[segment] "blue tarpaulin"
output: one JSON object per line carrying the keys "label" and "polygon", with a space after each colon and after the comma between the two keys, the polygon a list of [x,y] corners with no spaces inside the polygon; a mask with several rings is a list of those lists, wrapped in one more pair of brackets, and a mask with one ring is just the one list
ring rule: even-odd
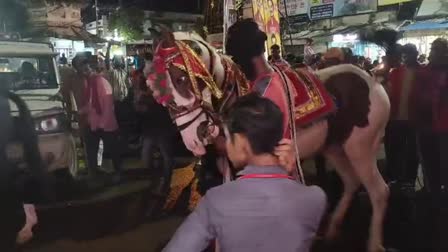
{"label": "blue tarpaulin", "polygon": [[442,21],[423,21],[414,23],[401,28],[400,27],[400,31],[406,31],[425,30],[431,30],[444,29],[448,28],[448,21],[446,20]]}

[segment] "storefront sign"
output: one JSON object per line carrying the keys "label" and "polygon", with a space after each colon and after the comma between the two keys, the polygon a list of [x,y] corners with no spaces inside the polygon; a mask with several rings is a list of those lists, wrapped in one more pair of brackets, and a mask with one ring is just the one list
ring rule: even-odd
{"label": "storefront sign", "polygon": [[352,43],[358,41],[358,35],[356,34],[337,34],[333,35],[333,42],[338,43]]}
{"label": "storefront sign", "polygon": [[129,56],[142,55],[146,53],[151,53],[152,51],[152,45],[146,44],[141,44],[129,45],[130,44],[126,45],[126,55]]}
{"label": "storefront sign", "polygon": [[310,19],[314,19],[313,20],[317,19],[321,19],[330,18],[334,16],[334,12],[333,14],[334,9],[334,5],[332,4],[324,4],[322,5],[312,6],[310,9]]}
{"label": "storefront sign", "polygon": [[378,0],[378,6],[382,6],[396,4],[405,2],[409,2],[413,0]]}
{"label": "storefront sign", "polygon": [[310,4],[309,15],[311,20],[343,16],[347,16],[352,15],[368,13],[377,11],[377,7],[378,3],[377,0],[310,0]]}

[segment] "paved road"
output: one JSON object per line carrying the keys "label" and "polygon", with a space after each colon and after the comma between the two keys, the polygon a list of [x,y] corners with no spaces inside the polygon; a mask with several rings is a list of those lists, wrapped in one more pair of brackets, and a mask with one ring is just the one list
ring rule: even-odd
{"label": "paved road", "polygon": [[25,250],[25,252],[151,252],[160,251],[159,247],[163,245],[172,235],[183,219],[180,217],[172,217],[142,225],[133,230],[119,235],[113,235],[90,241],[59,240],[37,248],[30,248]]}
{"label": "paved road", "polygon": [[[43,228],[64,232],[70,229],[74,229],[55,239],[47,239],[48,242],[39,244],[33,243],[23,251],[28,252],[133,252],[146,252],[159,251],[172,235],[182,221],[183,217],[173,216],[139,225],[123,233],[109,232],[103,237],[77,240],[70,234],[88,232],[99,224],[104,225],[104,221],[96,223],[98,218],[106,220],[111,223],[120,222],[119,216],[130,216],[138,206],[134,205],[142,195],[144,200],[146,196],[142,193],[129,200],[113,200],[109,203],[99,204],[94,208],[82,205],[75,207],[63,214],[59,213],[57,217],[49,212],[42,215],[42,222],[52,222],[52,225]],[[343,247],[332,245],[329,249],[325,247],[313,250],[314,252],[331,251],[360,252],[365,243],[370,212],[367,195],[362,192],[348,215],[344,230],[345,236],[341,241]],[[108,190],[89,200],[116,198],[117,194],[127,194],[126,190],[133,191],[142,191],[138,188],[145,188],[145,182],[136,183],[126,186],[122,186],[118,189]],[[385,228],[393,233],[405,229],[412,230],[416,228],[414,224],[406,226],[388,223]],[[403,213],[403,207],[402,202],[392,208],[400,210],[398,214],[389,215],[389,220],[399,220]],[[313,164],[308,162],[304,166],[306,172],[313,173]],[[77,218],[70,225],[66,224],[73,218]],[[383,159],[385,153],[381,153],[378,158]],[[137,218],[133,218],[138,223],[142,222]],[[393,240],[398,239],[394,235]]]}

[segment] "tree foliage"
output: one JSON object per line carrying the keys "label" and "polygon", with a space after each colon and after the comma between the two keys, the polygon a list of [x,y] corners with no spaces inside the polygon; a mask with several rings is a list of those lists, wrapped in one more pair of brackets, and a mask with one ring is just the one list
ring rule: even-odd
{"label": "tree foliage", "polygon": [[18,32],[23,33],[27,31],[29,27],[29,14],[27,10],[26,6],[17,0],[0,0],[0,32]]}
{"label": "tree foliage", "polygon": [[124,8],[118,10],[110,16],[109,21],[109,29],[113,30],[117,29],[118,33],[123,37],[125,41],[130,41],[143,39],[143,30],[144,14],[143,10],[135,8]]}

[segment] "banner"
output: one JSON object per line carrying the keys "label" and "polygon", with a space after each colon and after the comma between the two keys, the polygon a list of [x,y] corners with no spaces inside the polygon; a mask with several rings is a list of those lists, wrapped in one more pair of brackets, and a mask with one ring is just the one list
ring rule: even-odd
{"label": "banner", "polygon": [[278,0],[253,0],[252,4],[254,19],[258,24],[260,29],[266,33],[267,37],[267,48],[269,49],[272,45],[276,44],[281,47],[280,22],[280,18],[278,6],[279,6]]}
{"label": "banner", "polygon": [[266,28],[265,32],[266,32],[268,38],[267,41],[267,48],[269,49],[272,45],[276,44],[280,46],[281,49],[281,44],[280,21],[280,17],[279,8],[278,10],[279,5],[278,0],[265,0],[264,2],[265,6],[265,10],[267,10],[265,13],[265,24]]}
{"label": "banner", "polygon": [[265,0],[253,0],[252,3],[253,14],[255,22],[259,25],[260,30],[265,31],[266,31],[265,24],[265,8],[264,4]]}
{"label": "banner", "polygon": [[375,12],[377,11],[378,0],[310,0],[309,16],[311,20],[331,18],[333,17],[346,16],[360,14]]}
{"label": "banner", "polygon": [[430,16],[447,15],[448,13],[448,0],[423,0],[417,14],[417,17],[424,16]]}
{"label": "banner", "polygon": [[409,2],[413,0],[378,0],[378,6],[383,6],[396,4],[405,2]]}

